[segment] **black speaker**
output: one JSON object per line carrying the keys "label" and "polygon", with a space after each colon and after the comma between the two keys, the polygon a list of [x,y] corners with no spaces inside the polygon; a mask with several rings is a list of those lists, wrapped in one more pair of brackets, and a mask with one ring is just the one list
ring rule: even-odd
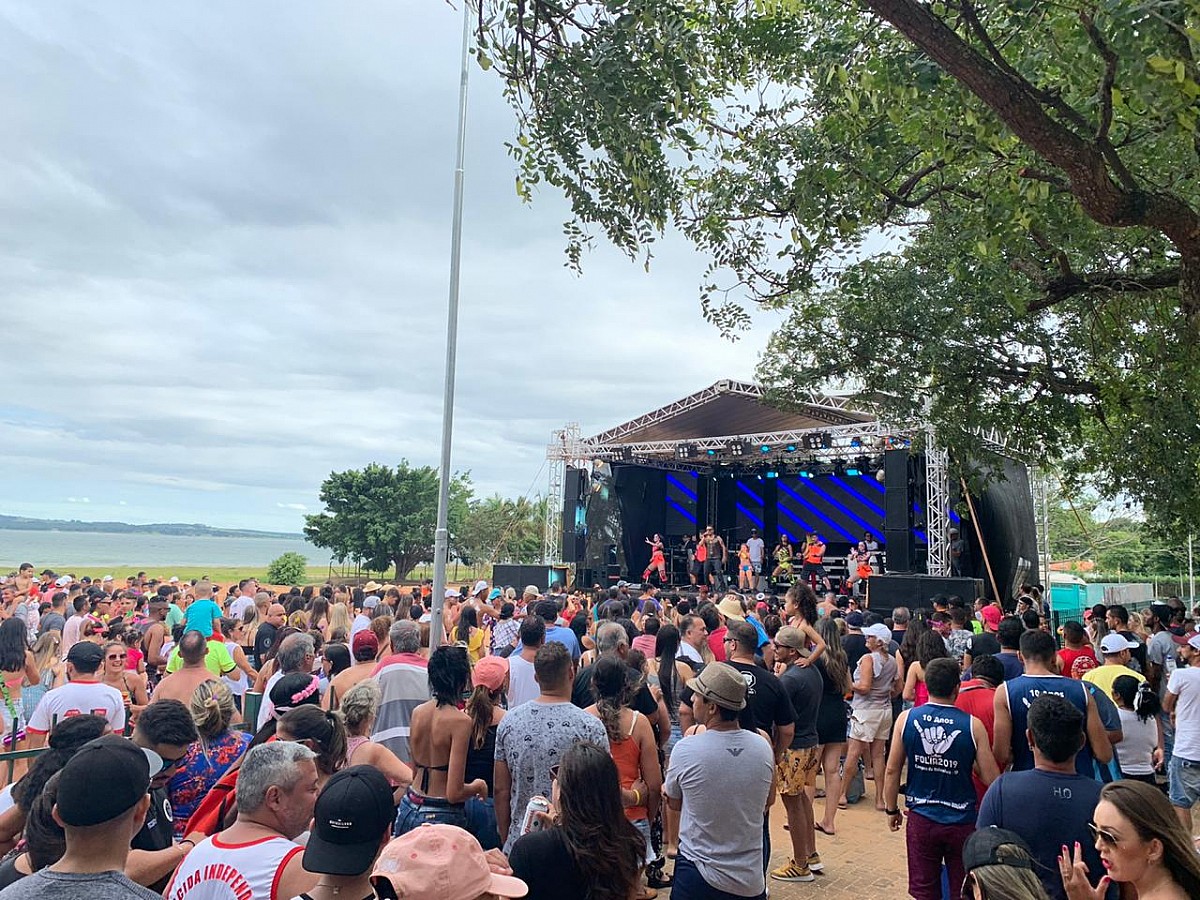
{"label": "black speaker", "polygon": [[886,616],[897,606],[905,606],[911,610],[921,607],[931,607],[933,597],[939,594],[961,597],[970,606],[976,598],[983,595],[983,582],[979,579],[955,577],[942,577],[923,575],[888,574],[871,576],[867,581],[867,603],[871,612]]}
{"label": "black speaker", "polygon": [[913,568],[913,542],[912,535],[908,528],[895,528],[887,527],[885,531],[885,543],[886,565],[888,572],[905,573],[911,572]]}
{"label": "black speaker", "polygon": [[560,549],[562,561],[567,564],[575,564],[581,562],[586,555],[587,534],[586,523],[586,502],[588,479],[586,471],[568,465],[565,472],[561,543]]}
{"label": "black speaker", "polygon": [[526,565],[512,565],[498,564],[493,567],[492,580],[494,586],[513,586],[519,592],[527,585],[532,585],[543,591],[547,590],[556,581],[566,587],[568,570],[566,566]]}
{"label": "black speaker", "polygon": [[610,564],[606,566],[606,579],[610,586],[616,585],[617,582],[621,580],[622,575],[620,566],[617,564]]}

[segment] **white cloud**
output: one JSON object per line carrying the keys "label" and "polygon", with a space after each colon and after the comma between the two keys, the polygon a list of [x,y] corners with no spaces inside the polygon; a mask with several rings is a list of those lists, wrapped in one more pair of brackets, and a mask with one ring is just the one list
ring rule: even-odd
{"label": "white cloud", "polygon": [[276,506],[282,509],[287,509],[299,511],[307,511],[308,507],[304,504],[294,503],[277,503]]}

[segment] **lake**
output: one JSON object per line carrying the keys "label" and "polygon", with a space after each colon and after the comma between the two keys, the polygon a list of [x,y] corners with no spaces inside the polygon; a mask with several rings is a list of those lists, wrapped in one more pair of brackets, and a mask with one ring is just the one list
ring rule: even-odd
{"label": "lake", "polygon": [[283,553],[293,551],[306,556],[310,565],[323,566],[329,559],[328,552],[312,546],[302,538],[204,537],[135,533],[126,534],[86,532],[0,530],[0,570],[9,571],[22,562],[32,562],[38,571],[46,567],[133,567],[151,569],[167,566],[190,567],[264,567]]}

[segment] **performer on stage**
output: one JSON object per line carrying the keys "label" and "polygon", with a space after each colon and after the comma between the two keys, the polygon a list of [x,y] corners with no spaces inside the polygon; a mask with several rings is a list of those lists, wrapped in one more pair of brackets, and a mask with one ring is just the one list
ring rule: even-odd
{"label": "performer on stage", "polygon": [[771,574],[773,579],[784,578],[790,580],[794,571],[793,566],[794,550],[786,533],[781,534],[779,543],[773,552],[777,564]]}
{"label": "performer on stage", "polygon": [[848,553],[847,562],[848,577],[846,586],[850,593],[854,593],[854,587],[858,582],[863,582],[873,574],[873,556],[865,541],[861,541]]}
{"label": "performer on stage", "polygon": [[695,541],[695,546],[692,555],[692,565],[689,570],[691,585],[697,585],[704,576],[704,570],[707,552],[707,548],[702,535],[697,535]]}
{"label": "performer on stage", "polygon": [[687,571],[691,585],[697,584],[697,577],[699,573],[696,561],[696,553],[698,545],[698,537],[691,534],[684,536],[682,547],[687,560]]}
{"label": "performer on stage", "polygon": [[739,558],[738,579],[739,589],[743,591],[748,591],[752,590],[752,581],[754,577],[754,569],[748,544],[742,543],[739,549]]}
{"label": "performer on stage", "polygon": [[650,562],[643,575],[642,583],[648,583],[652,571],[658,571],[659,581],[661,585],[667,584],[668,580],[665,561],[663,541],[660,535],[655,533],[652,540],[646,539],[646,543],[653,547]]}
{"label": "performer on stage", "polygon": [[713,525],[708,525],[702,536],[701,542],[705,555],[703,572],[704,580],[717,590],[723,591],[725,586],[725,568],[727,564],[728,549],[722,537],[716,534]]}
{"label": "performer on stage", "polygon": [[801,577],[807,584],[812,577],[820,580],[826,590],[832,589],[823,561],[826,548],[825,544],[816,533],[809,533],[806,537],[806,541],[802,550],[803,562]]}

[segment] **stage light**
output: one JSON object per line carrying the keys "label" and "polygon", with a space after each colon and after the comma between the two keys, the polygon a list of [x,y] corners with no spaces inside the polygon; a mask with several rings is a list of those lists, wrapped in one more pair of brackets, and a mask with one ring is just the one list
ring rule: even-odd
{"label": "stage light", "polygon": [[842,477],[846,475],[846,460],[839,458],[834,460],[833,465],[833,473],[837,476]]}
{"label": "stage light", "polygon": [[774,470],[770,470],[765,473],[767,479],[776,479],[779,477],[779,473]]}
{"label": "stage light", "polygon": [[814,477],[813,473],[807,468],[805,468],[800,470],[799,474],[800,478],[805,479],[810,479]]}
{"label": "stage light", "polygon": [[763,445],[759,448],[762,454],[768,454],[772,451],[770,445]]}
{"label": "stage light", "polygon": [[693,443],[677,444],[676,451],[676,458],[682,460],[689,460],[695,457],[698,451],[697,445]]}
{"label": "stage light", "polygon": [[855,447],[862,447],[862,442],[861,438],[857,438],[852,438],[850,442],[850,446]]}
{"label": "stage light", "polygon": [[853,466],[846,469],[846,475],[853,477],[859,476],[863,474],[861,470]]}
{"label": "stage light", "polygon": [[715,457],[717,454],[717,450],[713,448],[709,448],[706,452],[709,457]]}
{"label": "stage light", "polygon": [[746,453],[748,449],[747,441],[742,440],[735,440],[728,443],[726,450],[731,457],[743,457]]}
{"label": "stage light", "polygon": [[797,448],[797,444],[791,443],[785,447],[786,452],[791,453],[796,452]]}
{"label": "stage light", "polygon": [[630,461],[633,457],[633,452],[631,448],[622,446],[617,449],[616,454],[617,459],[621,461]]}

